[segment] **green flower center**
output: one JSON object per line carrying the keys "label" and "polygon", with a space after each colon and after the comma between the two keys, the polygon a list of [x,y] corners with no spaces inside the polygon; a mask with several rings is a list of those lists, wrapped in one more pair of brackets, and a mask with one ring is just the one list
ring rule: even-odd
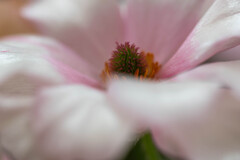
{"label": "green flower center", "polygon": [[138,48],[133,44],[129,44],[131,43],[127,42],[123,44],[121,44],[117,43],[117,47],[115,51],[113,51],[113,54],[109,61],[109,67],[111,72],[120,73],[126,74],[133,75],[137,72],[139,72],[139,75],[143,75],[144,74],[146,70],[147,64],[145,57],[146,56],[142,53],[138,52],[139,48]]}
{"label": "green flower center", "polygon": [[100,76],[101,76],[103,82],[107,82],[109,80],[113,79],[126,78],[125,74],[126,75],[129,76],[133,76],[137,79],[141,80],[148,79],[154,79],[156,75],[161,68],[161,65],[157,62],[154,61],[154,54],[153,54],[149,52],[145,53],[144,51],[140,52],[139,53],[139,48],[134,45],[135,44],[130,44],[129,42],[125,42],[124,44],[115,43],[117,44],[116,50],[114,50],[111,58],[106,62],[105,61],[105,66]]}

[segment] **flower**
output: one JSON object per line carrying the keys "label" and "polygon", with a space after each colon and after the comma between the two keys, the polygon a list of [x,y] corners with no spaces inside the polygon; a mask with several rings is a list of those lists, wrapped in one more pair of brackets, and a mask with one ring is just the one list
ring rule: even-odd
{"label": "flower", "polygon": [[131,124],[126,119],[111,108],[105,93],[99,87],[97,82],[93,80],[93,75],[90,67],[70,50],[52,40],[45,38],[30,36],[28,37],[18,37],[6,38],[0,42],[1,70],[1,83],[0,88],[1,92],[0,101],[0,115],[1,119],[0,123],[1,147],[7,153],[10,158],[30,160],[37,159],[105,159],[114,159],[127,149],[128,142],[130,144],[133,138]]}
{"label": "flower", "polygon": [[[29,123],[29,117],[33,117],[32,125],[34,132],[21,128],[25,125],[18,125],[28,138],[18,138],[29,147],[21,151],[18,146],[10,144],[8,136],[15,132],[15,127],[9,129],[9,126],[15,126],[19,120],[10,121],[13,125],[8,124],[5,129],[1,129],[2,146],[16,155],[20,155],[27,152],[33,155],[42,154],[48,157],[60,159],[71,159],[75,158],[94,159],[94,154],[98,155],[112,146],[99,147],[99,136],[94,133],[95,129],[100,132],[99,126],[103,117],[96,114],[86,116],[95,122],[92,129],[86,129],[86,133],[81,133],[76,126],[81,122],[89,122],[79,115],[98,104],[112,117],[117,122],[113,124],[106,120],[101,123],[110,123],[113,128],[108,133],[116,133],[105,139],[114,142],[110,144],[121,144],[114,148],[115,153],[125,144],[130,130],[126,123],[132,120],[122,118],[123,115],[134,120],[140,126],[148,129],[153,133],[156,144],[167,153],[173,156],[195,160],[230,159],[239,159],[239,96],[238,73],[239,61],[234,61],[205,64],[194,68],[215,54],[239,44],[240,3],[236,0],[217,0],[213,1],[195,0],[185,0],[181,1],[173,0],[130,0],[125,3],[111,0],[75,0],[49,1],[44,0],[35,2],[25,9],[23,13],[27,18],[31,19],[41,32],[58,39],[77,52],[79,57],[64,47],[46,39],[31,37],[17,37],[3,40],[2,55],[9,55],[5,59],[7,67],[2,74],[9,75],[23,75],[30,83],[25,80],[19,82],[19,78],[7,79],[3,85],[10,92],[13,84],[25,87],[9,93],[14,93],[11,98],[18,101],[11,104],[11,112],[7,109],[4,114],[6,119],[12,119],[7,115],[19,112],[24,113],[24,120]],[[116,41],[134,43],[143,50],[155,54],[155,60],[163,66],[156,76],[160,81],[150,81],[143,82],[126,80],[113,82],[108,85],[105,91],[99,91],[100,74],[114,47]],[[48,87],[39,94],[33,91]],[[18,92],[26,90],[27,98]],[[126,128],[126,134],[122,134],[122,128]],[[85,123],[81,123],[83,128],[89,126]],[[63,140],[67,134],[70,140]],[[82,104],[80,108],[75,109],[78,104]],[[31,107],[19,107],[20,104]],[[86,142],[87,146],[83,146],[81,142]],[[31,84],[29,90],[26,84]],[[94,141],[88,141],[95,136]],[[91,114],[96,110],[89,110]],[[25,70],[21,69],[22,65]]]}

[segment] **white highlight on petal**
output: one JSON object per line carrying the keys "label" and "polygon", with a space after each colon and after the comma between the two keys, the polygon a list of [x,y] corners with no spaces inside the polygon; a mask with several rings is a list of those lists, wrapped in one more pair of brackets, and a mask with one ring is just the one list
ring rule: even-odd
{"label": "white highlight on petal", "polygon": [[58,159],[74,159],[97,160],[115,159],[123,153],[128,148],[127,146],[131,141],[132,130],[129,123],[111,108],[103,92],[84,86],[72,85],[74,86],[69,86],[54,88],[50,88],[40,93],[39,106],[36,110],[33,119],[33,125],[38,139],[39,149],[46,157],[50,157]]}
{"label": "white highlight on petal", "polygon": [[[218,85],[213,83],[201,82],[189,82],[185,83],[183,82],[179,83],[171,82],[164,82],[158,83],[148,82],[122,81],[111,83],[108,93],[109,98],[113,103],[113,104],[118,110],[131,117],[135,118],[148,125],[155,123],[160,123],[166,121],[170,121],[173,119],[187,115],[196,115],[205,110],[204,106],[209,103],[216,92]],[[193,100],[195,105],[193,108]]]}

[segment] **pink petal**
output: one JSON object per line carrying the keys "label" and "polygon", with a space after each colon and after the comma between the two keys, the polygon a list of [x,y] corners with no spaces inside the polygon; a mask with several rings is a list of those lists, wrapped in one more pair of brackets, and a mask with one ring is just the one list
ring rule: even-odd
{"label": "pink petal", "polygon": [[205,64],[194,69],[179,75],[173,79],[176,81],[188,81],[197,80],[217,83],[226,88],[230,89],[235,93],[240,95],[240,86],[239,82],[240,78],[240,62],[239,60],[237,61],[222,62]]}
{"label": "pink petal", "polygon": [[101,160],[110,159],[115,159],[124,151],[128,148],[127,145],[131,140],[131,131],[129,122],[128,122],[111,108],[106,98],[104,93],[86,86],[81,86],[74,85],[62,87],[52,88],[41,92],[39,102],[39,107],[37,108],[33,117],[33,125],[38,141],[39,150],[48,158],[64,160],[67,159]]}
{"label": "pink petal", "polygon": [[126,40],[133,42],[143,50],[147,52],[151,52],[155,54],[156,59],[162,64],[166,62],[177,50],[198,21],[209,6],[212,2],[212,0],[208,1],[204,0],[183,0],[179,1],[177,0],[129,0],[127,4],[127,9],[125,15],[127,34]]}
{"label": "pink petal", "polygon": [[[31,135],[28,134],[28,129],[26,129],[29,125],[29,121],[25,120],[29,111],[34,105],[36,94],[40,89],[54,85],[58,85],[69,82],[72,82],[72,78],[63,73],[73,70],[70,66],[68,70],[62,71],[62,65],[68,66],[63,62],[60,62],[61,52],[65,54],[70,53],[65,59],[65,62],[68,61],[68,57],[71,57],[71,52],[70,52],[62,46],[51,40],[45,38],[29,37],[17,37],[19,38],[4,40],[0,41],[0,135],[1,141],[7,149],[11,149],[11,151],[14,147],[17,153],[13,153],[19,157],[22,157],[22,150],[28,150],[28,148],[32,148],[31,143]],[[99,83],[93,83],[89,80],[85,81],[78,76],[86,77],[80,73],[75,71],[78,74],[72,74],[77,78],[78,82],[92,86],[93,86]],[[54,52],[46,47],[40,45],[41,40],[42,41],[56,50]],[[28,39],[35,39],[35,41],[40,43],[29,43]],[[52,63],[49,58],[56,60],[59,64]],[[19,145],[15,144],[19,141]],[[77,65],[81,66],[81,63]]]}
{"label": "pink petal", "polygon": [[201,63],[207,59],[215,54],[232,47],[237,46],[240,42],[240,33],[239,29],[240,21],[240,13],[239,15],[240,7],[240,2],[237,0],[219,0],[215,1],[209,10],[198,24],[190,35],[181,47],[177,52],[167,63],[163,68],[161,73],[161,77],[169,77],[174,75],[185,70],[190,69]]}
{"label": "pink petal", "polygon": [[49,62],[44,59],[42,55],[46,53],[47,55],[47,51],[42,47],[27,43],[20,42],[6,41],[1,41],[0,44],[0,139],[1,139],[0,143],[1,149],[3,148],[8,151],[12,158],[28,160],[27,159],[28,156],[31,160],[31,155],[26,156],[25,152],[28,151],[31,153],[31,148],[33,148],[32,136],[29,131],[30,130],[29,125],[29,110],[34,106],[35,96],[37,91],[42,88],[53,85],[58,85],[64,82],[64,77],[58,72],[54,68]]}
{"label": "pink petal", "polygon": [[42,0],[40,1],[35,1],[28,6],[23,10],[23,16],[31,21],[36,24],[40,31],[45,34],[50,35],[60,40],[79,53],[79,55],[96,67],[100,73],[104,66],[104,62],[109,59],[112,51],[115,47],[115,41],[121,41],[123,36],[123,26],[116,0],[62,0],[60,3],[59,0]]}
{"label": "pink petal", "polygon": [[[30,160],[41,159],[48,160],[43,158],[36,148],[35,139],[30,123],[31,123],[31,118],[32,110],[36,105],[36,95],[41,89],[66,83],[72,83],[72,77],[68,77],[64,72],[68,72],[72,70],[76,72],[73,76],[79,78],[78,75],[85,76],[70,67],[74,66],[78,59],[73,60],[74,56],[71,51],[70,51],[56,42],[46,38],[35,37],[29,36],[31,37],[14,37],[3,40],[0,41],[0,140],[0,146],[6,150],[12,159]],[[76,80],[81,84],[93,86],[94,83],[88,80],[85,84],[81,78]],[[68,70],[62,71],[62,65],[66,66],[72,62]],[[78,68],[85,67],[85,65],[79,61]],[[86,68],[86,71],[90,68]]]}
{"label": "pink petal", "polygon": [[9,114],[4,113],[13,110],[19,110],[16,108],[25,108],[29,107],[34,99],[34,95],[37,90],[44,87],[51,85],[56,85],[60,84],[64,82],[64,77],[56,71],[52,65],[41,56],[41,52],[43,55],[46,51],[43,50],[43,48],[26,43],[22,43],[6,41],[1,41],[0,44],[0,124],[5,121],[5,118],[9,118]]}
{"label": "pink petal", "polygon": [[238,47],[235,47],[231,49],[225,51],[215,55],[216,56],[211,57],[207,62],[214,62],[225,61],[240,60],[240,46],[236,46]]}
{"label": "pink petal", "polygon": [[[41,61],[43,61],[48,64],[47,66],[51,67],[54,73],[62,77],[62,82],[73,83],[82,83],[93,86],[99,87],[98,83],[95,79],[99,78],[98,74],[97,74],[95,69],[87,63],[81,59],[73,52],[61,44],[57,42],[47,38],[34,36],[18,36],[16,37],[9,37],[2,40],[2,44],[4,45],[1,50],[3,58],[7,55],[12,57],[16,59],[20,59],[22,61],[19,61],[20,65],[24,65],[22,70],[25,70],[25,66],[29,71],[33,68],[29,66],[37,66],[33,69],[39,70],[44,67]],[[57,79],[57,76],[50,74],[46,74],[48,69],[43,70],[42,72],[38,71],[30,71],[35,76],[51,76]],[[35,65],[35,61],[39,59],[39,65]],[[33,61],[28,62],[31,64],[29,64],[24,61],[29,59]],[[15,64],[11,62],[10,66],[14,66]],[[10,73],[10,72],[6,70],[6,73]]]}

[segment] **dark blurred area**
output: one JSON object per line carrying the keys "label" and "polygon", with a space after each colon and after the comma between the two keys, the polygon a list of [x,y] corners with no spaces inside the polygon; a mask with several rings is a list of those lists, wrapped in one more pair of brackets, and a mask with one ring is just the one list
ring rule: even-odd
{"label": "dark blurred area", "polygon": [[0,37],[6,36],[9,35],[25,33],[30,33],[34,32],[34,30],[31,26],[31,25],[26,22],[22,17],[21,19],[20,11],[21,7],[22,7],[30,0],[0,0]]}

